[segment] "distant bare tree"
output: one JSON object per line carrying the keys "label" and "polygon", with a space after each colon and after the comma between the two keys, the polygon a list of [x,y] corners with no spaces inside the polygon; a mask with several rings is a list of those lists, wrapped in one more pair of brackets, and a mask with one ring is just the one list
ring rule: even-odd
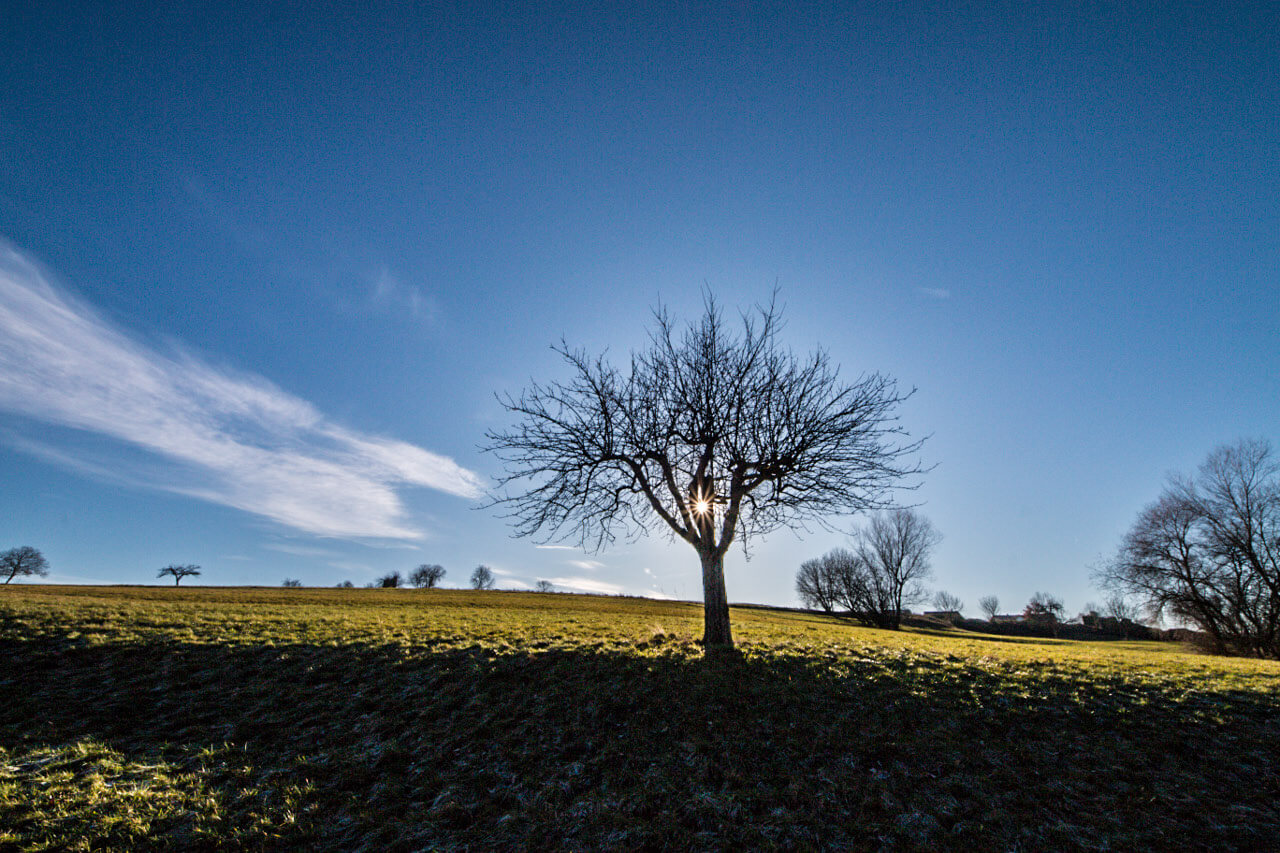
{"label": "distant bare tree", "polygon": [[401,574],[397,571],[393,571],[378,579],[376,586],[383,588],[398,588],[402,585],[403,581]]}
{"label": "distant bare tree", "polygon": [[286,588],[300,588],[303,586],[302,581],[298,579],[287,578],[282,582],[282,586]]}
{"label": "distant bare tree", "polygon": [[993,621],[995,617],[999,612],[1000,604],[998,597],[994,595],[988,595],[979,599],[979,606],[988,621]]}
{"label": "distant bare tree", "polygon": [[1156,502],[1146,508],[1126,535],[1116,557],[1095,571],[1095,579],[1113,591],[1139,599],[1154,619],[1166,614],[1191,623],[1209,635],[1219,650],[1268,657],[1280,657],[1280,468],[1269,442],[1256,438],[1221,447],[1211,452],[1194,477],[1172,477]]}
{"label": "distant bare tree", "polygon": [[470,581],[472,587],[477,590],[489,590],[494,588],[496,581],[492,571],[487,565],[479,565],[471,572]]}
{"label": "distant bare tree", "polygon": [[349,580],[345,580],[336,585],[339,588],[347,589],[354,588],[353,582]]}
{"label": "distant bare tree", "polygon": [[421,564],[409,574],[409,581],[414,587],[430,589],[436,587],[446,574],[446,570],[441,565],[427,564]]}
{"label": "distant bare tree", "polygon": [[1050,594],[1037,591],[1030,600],[1024,609],[1023,616],[1029,622],[1046,625],[1052,628],[1055,637],[1058,632],[1058,625],[1065,612],[1065,606],[1061,600]]}
{"label": "distant bare tree", "polygon": [[8,584],[17,576],[48,576],[48,562],[39,550],[30,546],[19,546],[0,553],[0,572],[7,575],[4,583]]}
{"label": "distant bare tree", "polygon": [[183,565],[173,564],[160,569],[157,577],[172,576],[177,587],[183,578],[190,576],[197,576],[201,575],[200,566],[191,564]]}
{"label": "distant bare tree", "polygon": [[1106,599],[1103,611],[1105,615],[1120,621],[1137,621],[1140,614],[1139,609],[1122,595],[1114,594]]}
{"label": "distant bare tree", "polygon": [[924,582],[931,577],[930,553],[942,538],[927,518],[910,509],[899,508],[874,515],[867,526],[856,532],[855,541],[858,570],[845,592],[852,611],[861,618],[881,628],[899,629],[904,608],[927,598]]}
{"label": "distant bare tree", "polygon": [[933,601],[934,605],[939,611],[961,613],[965,606],[964,602],[957,596],[942,590],[938,590],[933,597]]}
{"label": "distant bare tree", "polygon": [[687,542],[697,553],[702,567],[705,645],[733,646],[723,565],[725,555],[736,538],[744,544],[779,527],[795,527],[809,521],[824,525],[828,516],[884,508],[891,489],[921,468],[910,461],[920,442],[901,443],[906,431],[897,423],[897,409],[905,397],[890,378],[870,372],[847,385],[821,349],[802,359],[779,344],[781,313],[775,302],[743,315],[736,332],[709,295],[701,319],[682,330],[659,308],[648,348],[633,355],[624,369],[561,344],[556,350],[570,367],[571,380],[532,386],[519,397],[500,399],[521,420],[509,431],[489,432],[490,448],[508,467],[494,502],[509,508],[517,534],[574,540],[583,547],[599,549],[623,533],[632,536],[657,528]]}
{"label": "distant bare tree", "polygon": [[539,593],[549,593],[554,592],[554,586],[549,580],[541,579],[535,583],[535,591]]}
{"label": "distant bare tree", "polygon": [[811,609],[821,609],[830,613],[843,604],[845,610],[851,609],[846,596],[849,580],[856,571],[857,556],[850,551],[837,548],[818,558],[808,560],[801,564],[796,580],[796,591],[802,602]]}

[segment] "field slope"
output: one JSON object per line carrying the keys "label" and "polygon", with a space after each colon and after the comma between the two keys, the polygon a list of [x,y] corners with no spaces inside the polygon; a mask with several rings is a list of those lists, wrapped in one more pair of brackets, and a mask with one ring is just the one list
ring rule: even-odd
{"label": "field slope", "polygon": [[0,590],[0,849],[575,849],[936,848],[1030,850],[1074,848],[1265,849],[1280,834],[1280,664],[1187,655],[1171,645],[1107,644],[869,630],[805,613],[734,608],[740,654],[706,657],[696,642],[701,610],[690,604],[599,597],[443,591],[14,586]]}

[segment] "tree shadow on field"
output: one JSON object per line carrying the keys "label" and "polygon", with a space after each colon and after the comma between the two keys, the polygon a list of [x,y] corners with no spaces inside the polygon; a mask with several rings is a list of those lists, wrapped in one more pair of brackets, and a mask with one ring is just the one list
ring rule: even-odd
{"label": "tree shadow on field", "polygon": [[1063,646],[1079,641],[1052,637],[1030,636],[998,635],[974,633],[963,631],[913,627],[913,633],[946,638],[952,640],[963,640],[977,642],[991,642],[1021,645],[1057,646]]}
{"label": "tree shadow on field", "polygon": [[[140,767],[163,766],[192,791],[190,804],[165,815],[122,846],[139,849],[218,847],[411,850],[433,847],[491,849],[933,848],[943,844],[1010,849],[1184,846],[1256,847],[1280,829],[1274,754],[1280,754],[1280,722],[1268,696],[1244,692],[1196,693],[1139,682],[1092,683],[1046,671],[1021,678],[937,659],[894,660],[745,653],[705,657],[663,640],[615,650],[439,648],[392,645],[210,645],[173,642],[89,645],[41,640],[0,642],[0,741],[20,793],[40,787],[39,750],[93,741],[117,751]],[[54,825],[0,797],[0,824],[19,825],[23,844],[93,837],[111,800],[102,784],[92,790],[100,809]]]}

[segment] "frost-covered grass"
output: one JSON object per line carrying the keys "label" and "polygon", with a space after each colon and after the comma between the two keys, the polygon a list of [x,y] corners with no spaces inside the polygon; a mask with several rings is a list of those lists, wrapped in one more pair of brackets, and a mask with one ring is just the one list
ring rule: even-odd
{"label": "frost-covered grass", "polygon": [[738,654],[705,656],[699,644],[701,609],[691,604],[599,597],[462,591],[60,587],[23,585],[0,590],[0,849],[532,849],[957,847],[963,849],[1160,848],[1266,849],[1280,831],[1280,663],[1190,655],[1169,644],[1069,642],[938,632],[883,632],[801,612],[734,608]]}

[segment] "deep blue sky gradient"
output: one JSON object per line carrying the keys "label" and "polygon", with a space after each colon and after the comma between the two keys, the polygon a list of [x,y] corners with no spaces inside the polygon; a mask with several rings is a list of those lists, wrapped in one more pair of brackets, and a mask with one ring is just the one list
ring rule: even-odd
{"label": "deep blue sky gradient", "polygon": [[[1272,4],[967,4],[959,11],[923,4],[658,6],[403,4],[25,4],[0,10],[0,236],[82,305],[148,352],[182,353],[230,374],[258,376],[353,431],[413,443],[487,477],[498,463],[478,450],[484,429],[506,422],[492,394],[563,374],[548,346],[559,339],[624,356],[643,341],[649,309],[659,301],[690,317],[708,286],[725,305],[745,307],[780,287],[793,347],[825,346],[849,374],[880,369],[919,389],[901,414],[936,468],[912,496],[947,537],[936,555],[937,583],[969,601],[994,591],[1012,610],[1038,589],[1058,593],[1074,609],[1093,598],[1087,564],[1108,552],[1168,471],[1192,469],[1214,445],[1244,436],[1280,437],[1280,11]],[[441,561],[458,584],[479,561],[501,568],[509,582],[580,576],[627,591],[698,595],[695,555],[659,536],[594,555],[535,549],[474,501],[427,488],[399,487],[407,517],[426,539],[376,542],[320,536],[212,501],[171,493],[189,474],[164,458],[99,434],[12,411],[0,412],[0,542],[44,549],[59,579],[147,583],[166,562],[200,562],[206,583],[363,582],[388,569]],[[790,604],[797,563],[844,541],[840,535],[778,534],[729,566],[730,599]]]}

